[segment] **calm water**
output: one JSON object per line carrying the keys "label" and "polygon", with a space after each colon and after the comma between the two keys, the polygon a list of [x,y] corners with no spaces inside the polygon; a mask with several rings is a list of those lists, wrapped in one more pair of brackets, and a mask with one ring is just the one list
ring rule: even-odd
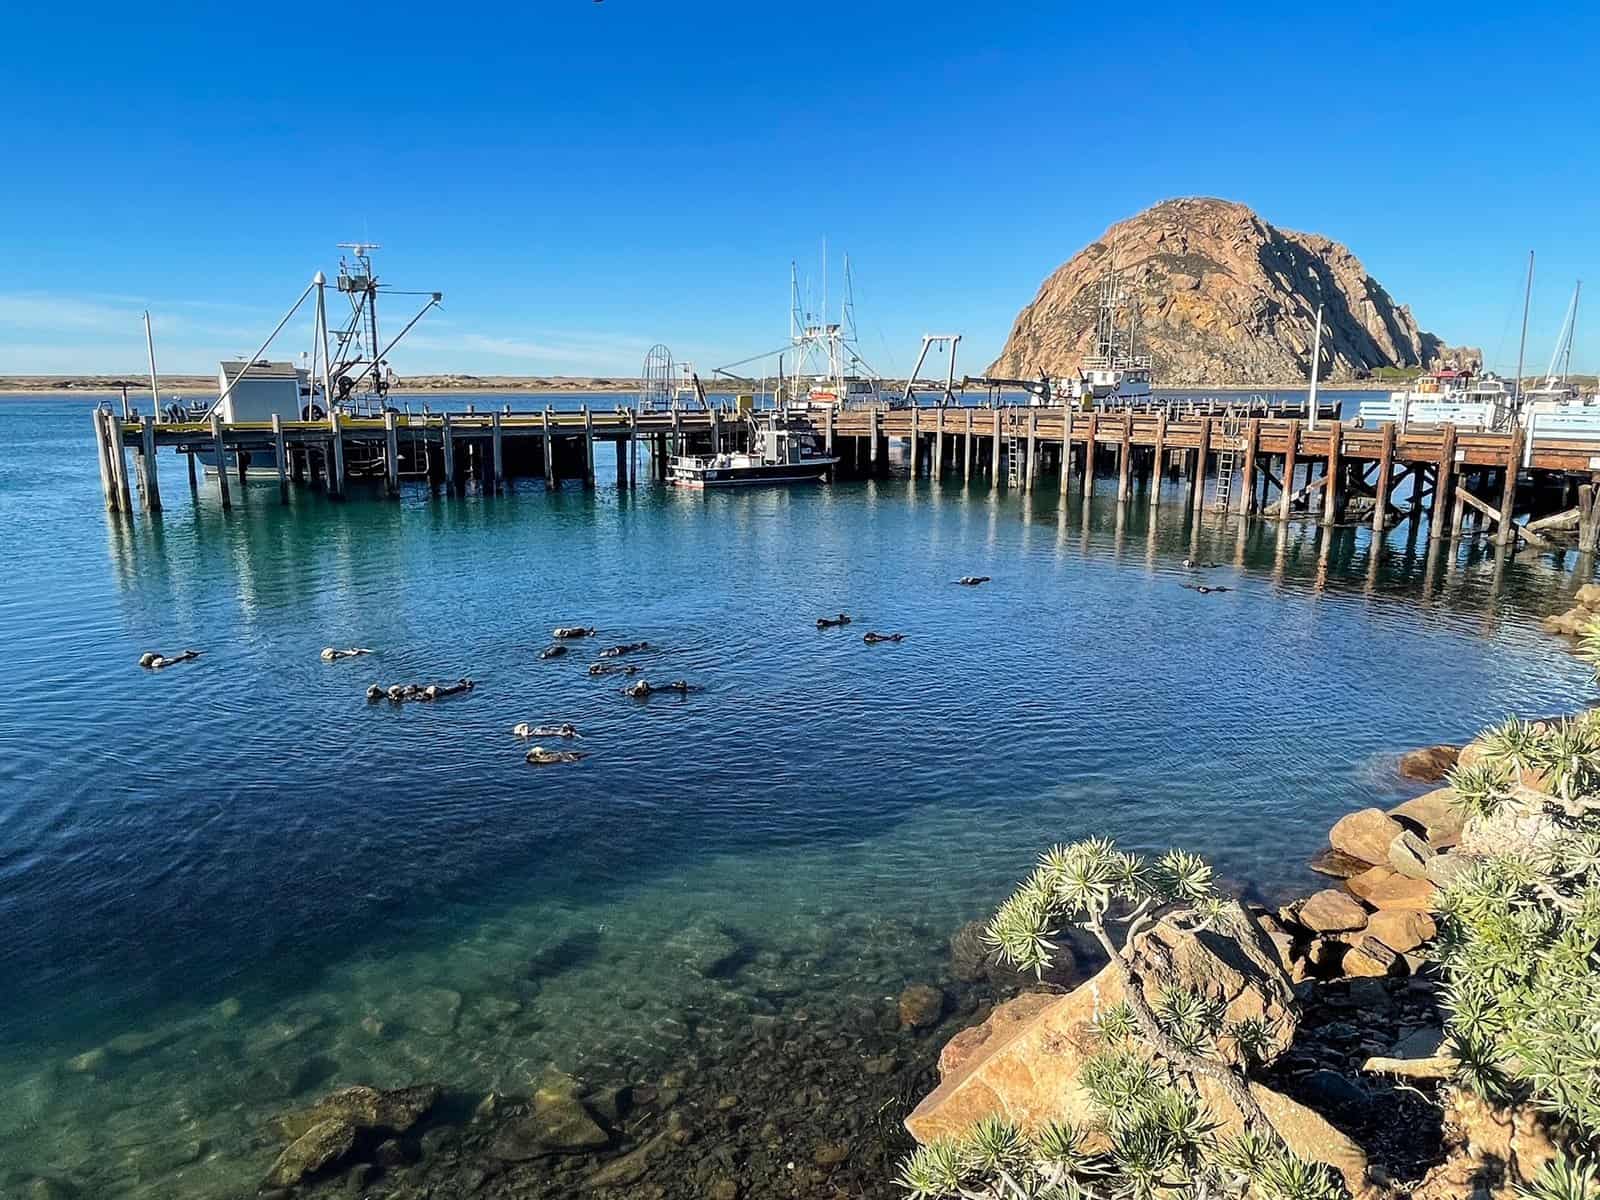
{"label": "calm water", "polygon": [[[1341,812],[1400,794],[1389,767],[1397,749],[1464,736],[1510,710],[1555,710],[1591,695],[1587,672],[1535,626],[1583,581],[1545,556],[1428,555],[1404,528],[1377,554],[1365,532],[1184,517],[1177,500],[1119,510],[1106,479],[1093,505],[1061,504],[1049,480],[1032,500],[904,477],[807,489],[707,495],[521,482],[505,497],[326,500],[252,484],[224,515],[209,484],[190,496],[178,458],[162,459],[166,513],[128,521],[102,511],[87,400],[0,399],[0,631],[10,664],[0,722],[0,1188],[52,1173],[99,1197],[237,1195],[273,1158],[264,1118],[339,1083],[417,1081],[516,1091],[551,1060],[576,1071],[670,1055],[690,1024],[704,1039],[729,1004],[782,1009],[842,989],[880,996],[933,972],[949,931],[993,905],[1043,842],[1103,832],[1145,848],[1181,843],[1206,853],[1238,885],[1269,896],[1304,882],[1303,863]],[[691,679],[703,692],[639,703],[584,671],[596,644],[539,662],[553,624],[595,624],[600,644],[647,639],[646,677]],[[509,728],[521,721],[574,721],[591,756],[575,766],[531,768]],[[476,678],[475,693],[434,705],[367,705],[367,683]],[[735,967],[711,981],[683,965],[725,939],[738,945]],[[139,653],[190,647],[204,657],[158,674],[138,669]],[[323,664],[323,645],[372,646],[371,658]],[[867,628],[905,632],[902,645],[863,646]],[[844,610],[856,624],[819,633],[813,618]],[[1200,574],[1179,565],[1186,554],[1224,564]],[[1232,590],[1203,596],[1179,586],[1196,579]],[[984,588],[953,587],[968,572],[994,576]]]}

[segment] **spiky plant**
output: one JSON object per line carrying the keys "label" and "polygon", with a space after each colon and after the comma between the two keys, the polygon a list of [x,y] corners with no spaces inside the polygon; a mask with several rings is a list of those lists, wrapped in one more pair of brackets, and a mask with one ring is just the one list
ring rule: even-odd
{"label": "spiky plant", "polygon": [[[1449,1048],[1458,1065],[1458,1082],[1497,1104],[1532,1105],[1548,1113],[1567,1154],[1524,1191],[1537,1200],[1596,1200],[1595,1155],[1600,1149],[1600,1023],[1594,1008],[1600,992],[1600,725],[1590,713],[1554,723],[1503,725],[1483,739],[1481,761],[1456,772],[1452,780],[1467,821],[1466,835],[1476,856],[1441,893],[1437,901],[1440,930],[1433,952],[1445,979],[1442,997]],[[1517,791],[1510,781],[1526,769],[1539,772],[1545,792]],[[1515,837],[1494,823],[1504,813],[1517,824]],[[1600,655],[1600,639],[1591,635],[1589,645]]]}
{"label": "spiky plant", "polygon": [[[1244,1076],[1223,1055],[1223,1042],[1231,1042],[1243,1062],[1259,1061],[1275,1032],[1265,1020],[1225,1021],[1222,1007],[1203,994],[1173,986],[1146,997],[1137,952],[1142,935],[1159,923],[1176,930],[1233,929],[1245,919],[1241,907],[1216,893],[1209,864],[1192,854],[1176,850],[1152,860],[1120,851],[1107,839],[1092,839],[1047,850],[1017,892],[999,907],[984,934],[987,945],[1012,964],[1041,973],[1050,965],[1063,929],[1073,926],[1092,935],[1110,958],[1124,997],[1102,1010],[1094,1023],[1100,1046],[1083,1061],[1078,1078],[1096,1118],[1091,1128],[1049,1124],[1032,1134],[992,1118],[980,1122],[959,1139],[933,1142],[918,1149],[903,1163],[899,1182],[918,1200],[957,1196],[969,1200],[1155,1200],[1171,1196],[1264,1197],[1273,1200],[1327,1200],[1343,1190],[1328,1168],[1300,1160],[1286,1148],[1251,1096]],[[1196,1085],[1204,1078],[1226,1093],[1244,1119],[1244,1133],[1219,1139],[1214,1118]],[[1252,937],[1239,941],[1248,954],[1261,953]],[[1120,942],[1111,935],[1114,925],[1124,926]]]}

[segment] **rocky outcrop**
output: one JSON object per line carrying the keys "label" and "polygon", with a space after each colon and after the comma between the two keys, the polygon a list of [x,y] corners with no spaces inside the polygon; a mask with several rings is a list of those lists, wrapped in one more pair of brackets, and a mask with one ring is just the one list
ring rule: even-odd
{"label": "rocky outcrop", "polygon": [[[1102,1043],[1094,1021],[1124,995],[1121,976],[1110,966],[1065,996],[1030,992],[997,1007],[984,1022],[955,1035],[940,1056],[941,1084],[920,1103],[905,1125],[920,1142],[961,1132],[986,1115],[999,1113],[1029,1129],[1053,1120],[1088,1126],[1096,1114],[1078,1075],[1084,1062]],[[1250,921],[1237,940],[1215,933],[1191,934],[1160,924],[1139,942],[1135,957],[1147,998],[1155,1001],[1167,988],[1180,987],[1205,995],[1222,1006],[1228,1022],[1254,1017],[1267,1023],[1272,1038],[1260,1053],[1270,1063],[1291,1046],[1298,1018],[1287,979],[1273,966],[1269,939]],[[1354,1192],[1366,1188],[1366,1158],[1361,1149],[1308,1108],[1261,1085],[1252,1085],[1252,1094],[1283,1137],[1298,1153],[1336,1168]],[[1195,1083],[1222,1129],[1242,1128],[1242,1116],[1216,1083],[1202,1078]],[[1222,1053],[1237,1058],[1237,1049],[1224,1043]]]}
{"label": "rocky outcrop", "polygon": [[269,1171],[263,1185],[269,1188],[290,1187],[349,1156],[360,1141],[370,1145],[411,1130],[439,1100],[441,1089],[431,1084],[384,1091],[359,1084],[333,1093],[310,1108],[281,1115],[272,1122],[278,1134],[290,1140]]}
{"label": "rocky outcrop", "polygon": [[1481,361],[1481,351],[1450,351],[1435,335],[1421,331],[1408,308],[1397,303],[1347,248],[1324,237],[1278,229],[1243,205],[1212,198],[1170,199],[1114,227],[1055,271],[1020,315],[990,374],[1019,377],[1067,375],[1093,347],[1099,289],[1109,260],[1115,262],[1136,328],[1136,350],[1152,354],[1156,385],[1303,383],[1309,375],[1318,300],[1325,308],[1320,375],[1326,381],[1352,380],[1380,367],[1429,367],[1447,360]]}

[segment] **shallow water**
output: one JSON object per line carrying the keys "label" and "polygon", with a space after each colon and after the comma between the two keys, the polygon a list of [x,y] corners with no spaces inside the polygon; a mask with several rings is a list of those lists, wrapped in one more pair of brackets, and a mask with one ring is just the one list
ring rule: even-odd
{"label": "shallow water", "polygon": [[[1305,882],[1304,862],[1342,811],[1401,794],[1390,768],[1397,749],[1464,736],[1508,711],[1556,711],[1590,696],[1588,673],[1535,625],[1583,582],[1548,556],[1433,550],[1404,526],[1377,553],[1367,532],[1184,515],[1176,486],[1159,506],[1117,506],[1109,479],[1091,504],[1061,503],[1051,479],[1031,499],[902,476],[806,489],[705,495],[518,481],[507,496],[448,498],[411,485],[397,504],[359,493],[344,503],[252,484],[225,515],[208,484],[191,497],[175,457],[162,460],[167,511],[157,519],[109,517],[100,502],[86,400],[0,399],[0,624],[11,667],[0,722],[0,1185],[51,1173],[98,1197],[236,1195],[272,1161],[265,1117],[340,1083],[437,1080],[462,1090],[523,1089],[550,1061],[579,1072],[670,1060],[687,1038],[714,1044],[719,1022],[847,993],[879,998],[937,970],[950,931],[995,904],[1044,842],[1103,832],[1145,849],[1181,844],[1206,853],[1235,885],[1270,898]],[[688,678],[704,691],[637,703],[584,671],[596,644],[539,662],[553,624],[596,624],[599,644],[647,639],[646,678]],[[573,720],[590,757],[571,767],[529,767],[512,724]],[[475,692],[433,705],[367,705],[366,684],[454,679],[477,679]],[[202,658],[156,674],[134,665],[140,652],[194,647]],[[372,657],[323,664],[323,645],[373,646]],[[867,628],[905,631],[903,644],[863,646]],[[855,625],[817,632],[814,617],[844,610]],[[1232,590],[1204,596],[1179,586],[1196,580]],[[979,589],[951,584],[969,572],[994,576]],[[1184,556],[1224,564],[1191,572]]]}

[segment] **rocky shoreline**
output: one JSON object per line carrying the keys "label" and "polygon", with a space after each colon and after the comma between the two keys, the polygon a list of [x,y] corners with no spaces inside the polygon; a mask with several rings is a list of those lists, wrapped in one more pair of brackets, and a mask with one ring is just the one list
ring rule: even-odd
{"label": "rocky shoreline", "polygon": [[[974,1035],[1020,1005],[1036,1008],[1066,998],[1104,963],[1096,947],[1075,940],[1042,980],[996,964],[986,952],[975,920],[950,937],[945,971],[878,998],[808,998],[802,1006],[736,1016],[663,1062],[620,1063],[581,1079],[550,1066],[526,1096],[452,1090],[445,1079],[400,1089],[345,1088],[304,1109],[288,1111],[262,1132],[263,1147],[278,1157],[264,1179],[237,1192],[271,1197],[483,1197],[500,1200],[569,1196],[686,1197],[898,1196],[896,1165],[913,1144],[902,1123]],[[1313,867],[1341,882],[1274,910],[1251,908],[1293,985],[1294,1037],[1261,1082],[1316,1114],[1359,1150],[1372,1187],[1411,1193],[1445,1162],[1449,1139],[1437,1079],[1384,1068],[1398,1060],[1420,1062],[1436,1055],[1441,1037],[1437,990],[1419,952],[1433,932],[1426,901],[1460,834],[1443,787],[1388,808],[1364,810],[1341,819]],[[1402,760],[1400,776],[1436,782],[1457,752],[1436,746]],[[34,1186],[34,1200],[77,1194],[43,1179]]]}

